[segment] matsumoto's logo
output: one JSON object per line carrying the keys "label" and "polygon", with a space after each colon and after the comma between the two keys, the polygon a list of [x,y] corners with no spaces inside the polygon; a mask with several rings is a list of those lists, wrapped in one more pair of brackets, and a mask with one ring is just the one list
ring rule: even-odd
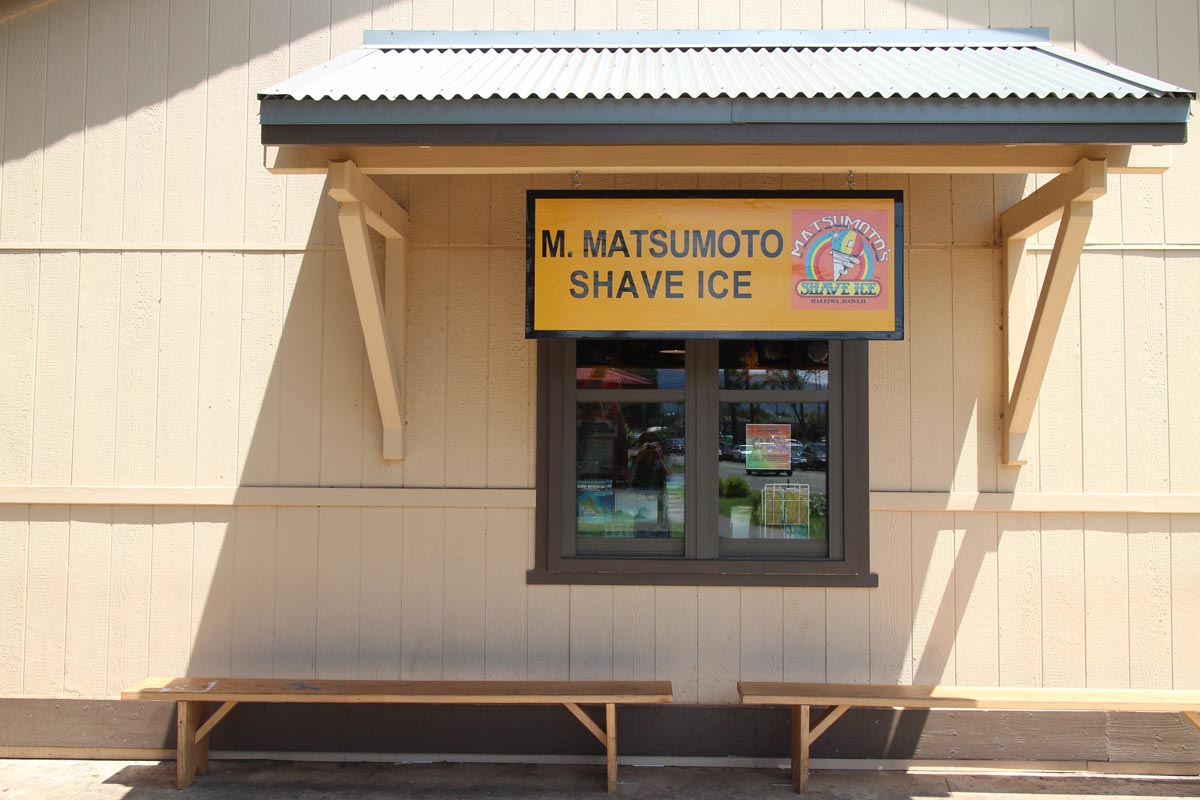
{"label": "matsumoto's logo", "polygon": [[834,214],[797,210],[793,214],[792,283],[793,287],[792,308],[806,308],[852,306],[866,309],[886,306],[886,282],[890,273],[890,247],[883,231],[888,221],[883,211],[861,210],[853,214]]}

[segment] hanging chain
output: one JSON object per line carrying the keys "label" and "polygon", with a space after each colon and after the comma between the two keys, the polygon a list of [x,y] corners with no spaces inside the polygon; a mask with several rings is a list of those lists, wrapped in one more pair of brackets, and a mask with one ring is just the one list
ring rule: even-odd
{"label": "hanging chain", "polygon": [[846,178],[847,188],[852,191],[856,189],[856,177],[853,170],[849,170]]}
{"label": "hanging chain", "polygon": [[583,180],[580,172],[577,170],[574,174],[572,180],[572,189],[577,191],[582,189],[583,184]]}

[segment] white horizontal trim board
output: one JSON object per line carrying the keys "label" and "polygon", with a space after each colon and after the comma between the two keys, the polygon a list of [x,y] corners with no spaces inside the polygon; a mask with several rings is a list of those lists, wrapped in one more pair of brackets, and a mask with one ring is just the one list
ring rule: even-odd
{"label": "white horizontal trim board", "polygon": [[330,244],[281,243],[277,244],[263,243],[183,242],[176,243],[146,242],[0,242],[0,252],[137,252],[160,253],[192,252],[259,253],[342,252],[343,246]]}
{"label": "white horizontal trim board", "polygon": [[533,508],[535,493],[533,489],[445,488],[270,486],[257,487],[84,486],[0,486],[0,504],[207,506],[362,507],[401,508],[422,507],[437,508]]}
{"label": "white horizontal trim board", "polygon": [[[84,505],[341,507],[406,508],[533,508],[536,502],[534,488],[447,488],[262,486],[220,487],[190,486],[0,486],[0,505]],[[1053,513],[1179,514],[1200,513],[1200,494],[1066,493],[997,493],[906,491],[872,491],[870,511],[911,512],[946,511],[992,513],[1012,512]]]}

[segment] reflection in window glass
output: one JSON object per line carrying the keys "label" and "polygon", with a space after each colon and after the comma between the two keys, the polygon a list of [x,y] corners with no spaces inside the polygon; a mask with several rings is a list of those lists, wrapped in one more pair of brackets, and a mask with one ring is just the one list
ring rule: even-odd
{"label": "reflection in window glass", "polygon": [[575,484],[576,528],[579,538],[682,538],[684,531],[684,406],[681,402],[620,403],[577,403]]}
{"label": "reflection in window glass", "polygon": [[583,340],[578,343],[576,357],[576,385],[578,389],[684,389],[685,343],[681,340],[645,341],[641,340]]}
{"label": "reflection in window glass", "polygon": [[824,341],[722,340],[719,347],[719,385],[721,389],[763,389],[824,391],[828,389],[829,364],[828,342]]}
{"label": "reflection in window glass", "polygon": [[828,404],[824,402],[807,403],[719,403],[720,446],[719,461],[719,536],[734,539],[828,539]]}

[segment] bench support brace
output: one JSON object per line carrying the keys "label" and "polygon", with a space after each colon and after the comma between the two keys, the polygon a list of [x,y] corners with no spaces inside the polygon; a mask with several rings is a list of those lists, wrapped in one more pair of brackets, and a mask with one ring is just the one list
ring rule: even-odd
{"label": "bench support brace", "polygon": [[209,755],[209,735],[216,725],[228,715],[238,703],[234,701],[224,702],[211,716],[207,716],[208,703],[201,701],[177,701],[177,788],[182,789],[188,788],[197,774],[204,774],[208,771]]}
{"label": "bench support brace", "polygon": [[1184,718],[1200,731],[1200,711],[1184,711],[1183,714]]}
{"label": "bench support brace", "polygon": [[616,717],[616,705],[611,703],[605,705],[606,715],[605,728],[603,729],[582,710],[577,703],[565,703],[563,704],[606,749],[607,759],[607,788],[609,793],[615,793],[617,785]]}
{"label": "bench support brace", "polygon": [[807,705],[792,706],[792,772],[794,789],[798,792],[807,792],[809,780],[810,746],[850,708],[845,705],[828,707],[815,721],[811,721],[811,706]]}

